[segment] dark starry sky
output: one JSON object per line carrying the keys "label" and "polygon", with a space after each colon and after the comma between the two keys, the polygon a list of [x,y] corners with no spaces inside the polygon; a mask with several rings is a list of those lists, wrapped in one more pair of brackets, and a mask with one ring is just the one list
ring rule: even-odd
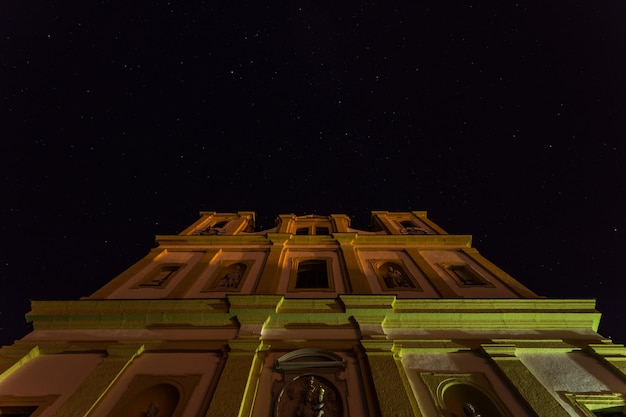
{"label": "dark starry sky", "polygon": [[0,123],[3,191],[0,278],[0,344],[7,344],[28,332],[24,318],[30,299],[73,299],[90,294],[153,248],[155,234],[177,233],[197,219],[199,210],[255,210],[260,228],[270,228],[277,213],[349,213],[356,228],[368,229],[370,210],[424,210],[449,233],[472,234],[478,251],[536,292],[549,297],[597,298],[603,317],[600,333],[626,343],[623,306],[626,213],[625,120],[626,101],[626,3],[620,0],[484,2],[283,2],[265,2],[141,1],[4,2],[0,6]]}

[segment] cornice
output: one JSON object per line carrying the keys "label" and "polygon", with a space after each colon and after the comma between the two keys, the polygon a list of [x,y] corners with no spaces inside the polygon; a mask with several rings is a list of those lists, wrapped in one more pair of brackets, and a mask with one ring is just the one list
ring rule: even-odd
{"label": "cornice", "polygon": [[331,246],[345,244],[351,244],[355,246],[364,246],[387,247],[391,246],[406,247],[450,247],[471,248],[472,235],[450,235],[446,234],[424,235],[363,235],[353,232],[341,233],[337,232],[330,235],[299,235],[284,233],[269,233],[265,235],[229,235],[223,236],[175,235],[156,235],[156,242],[162,246],[219,246],[223,247],[234,246],[252,246],[257,245],[262,247],[278,243],[287,245],[302,246],[313,246],[324,245]]}
{"label": "cornice", "polygon": [[234,295],[227,298],[211,299],[133,300],[32,301],[32,311],[26,315],[36,330],[53,329],[105,329],[162,328],[233,328],[246,326],[246,331],[261,334],[263,329],[331,328],[356,327],[379,334],[398,331],[410,337],[410,332],[420,330],[462,329],[498,331],[503,330],[597,330],[600,314],[595,308],[595,300],[506,299],[397,299],[393,296],[367,295],[344,295],[334,299],[288,299],[278,295]]}

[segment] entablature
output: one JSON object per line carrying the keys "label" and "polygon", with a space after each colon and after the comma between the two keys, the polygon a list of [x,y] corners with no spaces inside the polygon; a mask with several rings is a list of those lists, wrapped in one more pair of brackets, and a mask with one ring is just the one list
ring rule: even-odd
{"label": "entablature", "polygon": [[380,249],[413,247],[430,248],[448,247],[463,248],[470,248],[472,243],[472,235],[381,235],[361,234],[353,232],[341,233],[337,232],[326,235],[299,235],[287,233],[268,233],[264,235],[201,236],[193,235],[156,235],[156,242],[161,246],[182,246],[195,247],[199,246],[244,247],[260,247],[269,246],[277,242],[283,242],[287,245],[304,246],[351,244],[355,246],[365,246]]}
{"label": "entablature", "polygon": [[597,331],[600,315],[595,309],[595,300],[504,299],[398,299],[392,295],[343,295],[333,299],[308,298],[304,299],[289,299],[279,295],[232,295],[225,298],[205,299],[115,300],[32,301],[32,311],[26,315],[36,330],[67,329],[160,329],[238,328],[241,333],[262,335],[264,329],[344,328],[360,328],[363,334],[396,334],[405,337],[429,330],[478,330],[491,331],[496,335],[504,330],[573,331]]}

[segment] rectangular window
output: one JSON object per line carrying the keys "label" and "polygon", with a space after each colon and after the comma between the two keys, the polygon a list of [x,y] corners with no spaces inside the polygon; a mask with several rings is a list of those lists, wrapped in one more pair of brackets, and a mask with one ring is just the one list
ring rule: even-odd
{"label": "rectangular window", "polygon": [[40,416],[45,413],[49,406],[59,398],[59,395],[33,396],[24,396],[0,395],[0,416],[21,417],[35,417]]}
{"label": "rectangular window", "polygon": [[296,233],[296,235],[309,235],[309,228],[307,227],[303,227],[301,228],[297,228]]}
{"label": "rectangular window", "polygon": [[312,258],[296,258],[292,259],[292,265],[291,274],[288,291],[334,291],[334,285],[332,271],[332,258],[328,257],[320,257]]}
{"label": "rectangular window", "polygon": [[299,263],[297,273],[296,284],[295,288],[328,288],[328,273],[326,263],[324,260],[308,260]]}
{"label": "rectangular window", "polygon": [[316,227],[315,235],[328,235],[330,234],[329,229],[328,227]]}
{"label": "rectangular window", "polygon": [[33,415],[33,413],[37,410],[38,406],[0,406],[0,416],[21,417],[29,417]]}
{"label": "rectangular window", "polygon": [[453,265],[449,268],[459,279],[464,285],[483,285],[484,283],[481,277],[471,268],[467,265],[463,264],[464,265]]}
{"label": "rectangular window", "polygon": [[470,265],[463,263],[442,263],[441,265],[456,282],[459,286],[466,287],[473,287],[477,286],[486,287],[493,287],[493,285],[484,278],[475,270]]}

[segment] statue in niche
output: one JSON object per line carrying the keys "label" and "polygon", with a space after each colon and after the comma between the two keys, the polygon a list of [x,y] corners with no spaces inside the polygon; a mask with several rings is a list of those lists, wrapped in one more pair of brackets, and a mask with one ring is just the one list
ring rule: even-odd
{"label": "statue in niche", "polygon": [[383,278],[385,283],[388,288],[405,287],[412,287],[411,283],[398,267],[394,268],[394,266],[389,264],[385,264],[389,266],[383,274]]}
{"label": "statue in niche", "polygon": [[475,406],[471,403],[465,403],[463,406],[464,416],[467,417],[481,417],[481,414],[479,414]]}
{"label": "statue in niche", "polygon": [[144,416],[147,417],[155,417],[158,415],[159,411],[159,409],[158,404],[157,404],[154,402],[150,402],[146,412],[144,412]]}
{"label": "statue in niche", "polygon": [[217,288],[237,288],[243,276],[244,270],[245,272],[246,265],[241,263],[236,263],[228,268],[224,276],[220,278],[215,286]]}
{"label": "statue in niche", "polygon": [[292,380],[281,390],[276,400],[274,417],[344,417],[341,395],[336,387],[322,376],[307,374],[292,379],[293,374],[287,378]]}
{"label": "statue in niche", "polygon": [[321,417],[325,416],[325,395],[326,391],[324,387],[315,380],[314,376],[311,376],[308,381],[306,389],[302,396],[300,404],[295,417]]}

